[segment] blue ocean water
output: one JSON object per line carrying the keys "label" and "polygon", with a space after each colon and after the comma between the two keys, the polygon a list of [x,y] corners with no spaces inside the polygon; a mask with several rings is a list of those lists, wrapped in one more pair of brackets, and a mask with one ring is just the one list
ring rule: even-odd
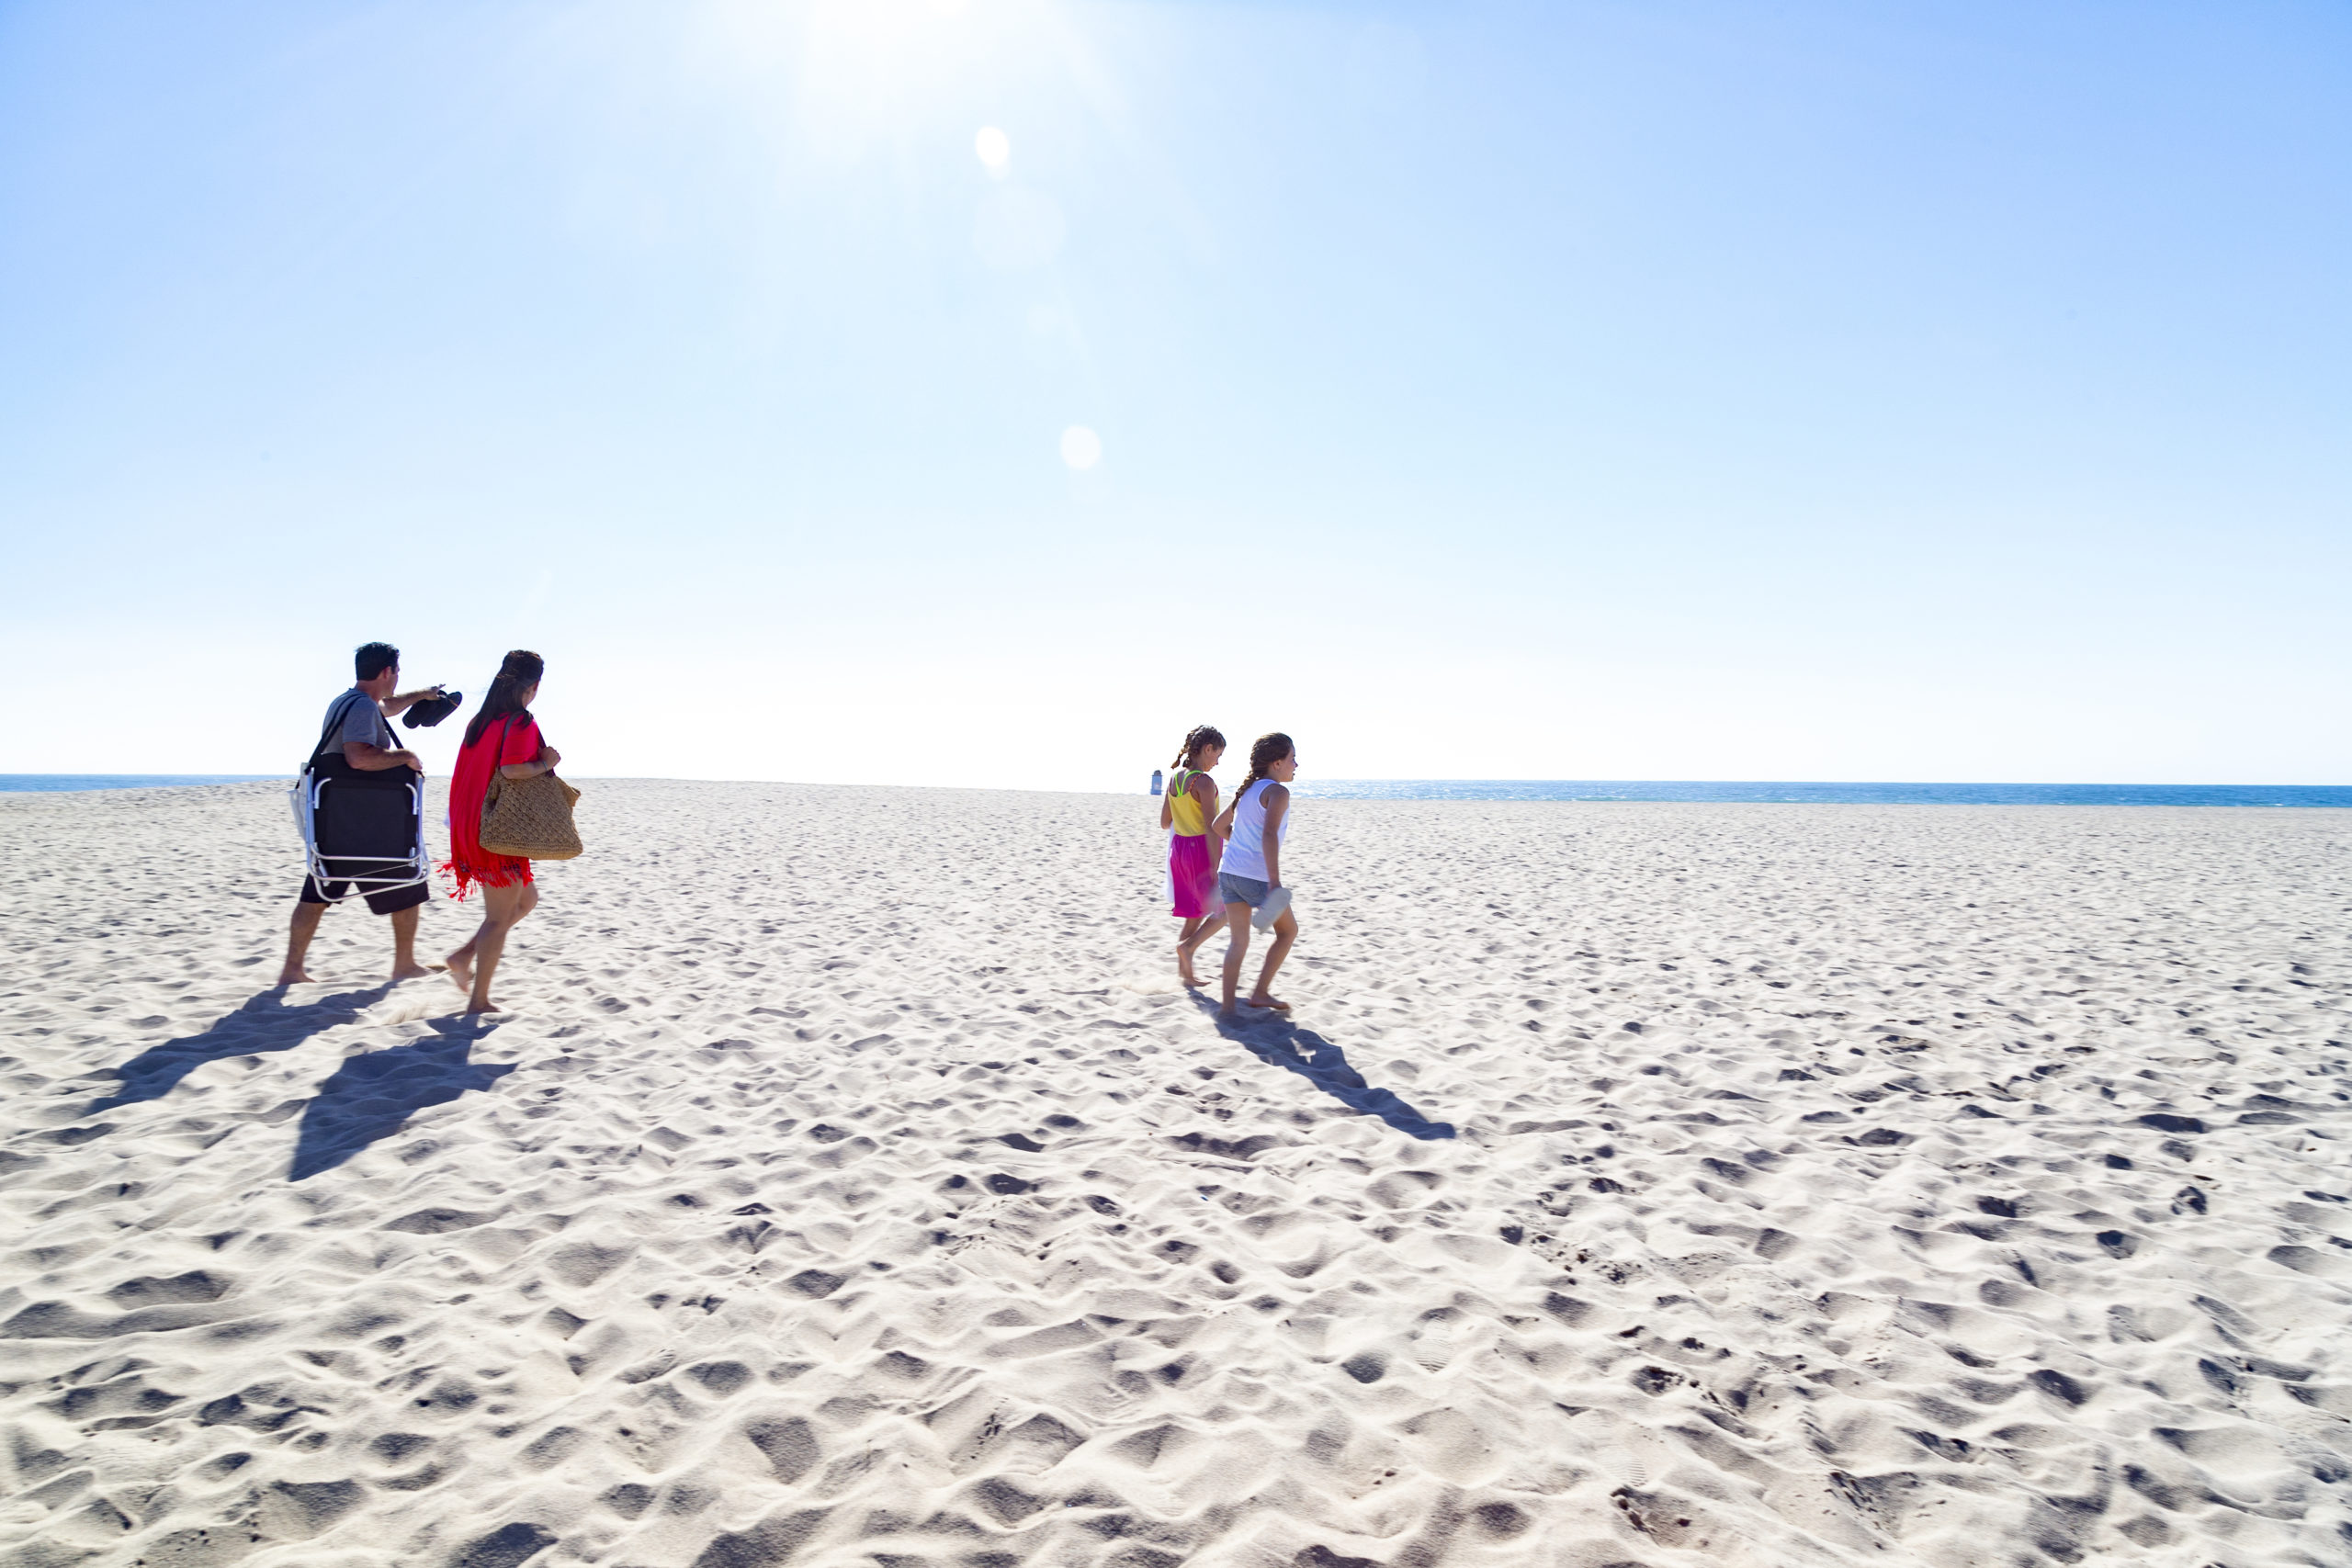
{"label": "blue ocean water", "polygon": [[[2333,807],[2352,809],[2352,785],[2238,785],[1794,782],[1460,780],[1301,780],[1294,786],[1302,797],[1338,799],[1548,801],[1664,801],[1741,803],[2088,805]],[[0,774],[0,793],[129,789],[281,780],[278,775]]]}
{"label": "blue ocean water", "polygon": [[196,785],[252,782],[287,775],[166,775],[74,774],[0,774],[0,793],[102,790]]}
{"label": "blue ocean water", "polygon": [[1626,781],[1440,780],[1301,780],[1293,787],[1302,797],[1340,799],[1543,801],[1657,801],[1748,803],[2061,805],[2352,807],[2352,785],[2291,785]]}

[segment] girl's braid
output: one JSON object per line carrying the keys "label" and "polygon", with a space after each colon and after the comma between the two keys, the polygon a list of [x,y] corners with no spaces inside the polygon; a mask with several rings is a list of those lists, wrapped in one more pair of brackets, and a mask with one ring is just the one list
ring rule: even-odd
{"label": "girl's braid", "polygon": [[1227,743],[1221,733],[1212,726],[1201,725],[1191,730],[1184,739],[1177,757],[1171,764],[1171,769],[1190,768],[1203,748],[1212,745],[1222,747]]}
{"label": "girl's braid", "polygon": [[1251,785],[1267,776],[1272,764],[1293,753],[1294,743],[1288,736],[1280,732],[1272,732],[1256,739],[1251,747],[1250,773],[1235,791],[1233,797],[1237,807]]}

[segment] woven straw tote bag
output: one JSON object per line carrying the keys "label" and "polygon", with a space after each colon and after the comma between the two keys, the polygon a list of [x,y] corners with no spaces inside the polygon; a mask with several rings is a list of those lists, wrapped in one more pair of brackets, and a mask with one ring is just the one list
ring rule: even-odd
{"label": "woven straw tote bag", "polygon": [[[573,807],[581,793],[551,772],[521,780],[506,780],[494,761],[484,798],[479,842],[490,853],[536,860],[566,860],[579,856],[584,850],[573,819]],[[503,753],[504,738],[503,732],[494,757]]]}

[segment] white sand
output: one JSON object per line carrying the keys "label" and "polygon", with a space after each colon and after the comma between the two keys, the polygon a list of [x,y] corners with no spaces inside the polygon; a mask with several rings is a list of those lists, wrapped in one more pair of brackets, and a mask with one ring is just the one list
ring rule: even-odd
{"label": "white sand", "polygon": [[[1301,803],[1288,853],[1306,931],[1285,986],[1298,1018],[1227,1036],[1170,979],[1152,803],[1143,798],[717,784],[591,784],[588,859],[550,869],[498,987],[515,1013],[470,1034],[443,979],[381,991],[385,927],[354,908],[331,912],[311,963],[322,984],[256,996],[275,972],[296,868],[280,796],[270,787],[0,797],[6,1134],[0,1140],[0,1563],[401,1565],[1178,1564],[2352,1563],[2352,1112],[2345,1073],[2348,816],[2327,811]],[[467,921],[444,902],[427,912],[428,952],[454,945]]]}

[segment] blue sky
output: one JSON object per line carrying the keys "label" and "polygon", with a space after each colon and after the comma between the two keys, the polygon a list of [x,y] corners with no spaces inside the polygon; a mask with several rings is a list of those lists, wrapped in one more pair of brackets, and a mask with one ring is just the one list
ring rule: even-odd
{"label": "blue sky", "polygon": [[[479,690],[507,646],[548,657],[543,717],[577,773],[1132,788],[1193,722],[1295,733],[1310,775],[2337,782],[2352,777],[2346,434],[2352,414],[2352,12],[2328,4],[1278,6],[1028,3],[143,6],[20,3],[0,7],[0,650],[19,673],[0,770],[250,772],[291,765],[363,638],[399,641],[411,676]],[[1102,460],[1077,472],[1060,456],[1069,427],[1099,432]],[[1011,147],[996,171],[975,150],[985,126]]]}

